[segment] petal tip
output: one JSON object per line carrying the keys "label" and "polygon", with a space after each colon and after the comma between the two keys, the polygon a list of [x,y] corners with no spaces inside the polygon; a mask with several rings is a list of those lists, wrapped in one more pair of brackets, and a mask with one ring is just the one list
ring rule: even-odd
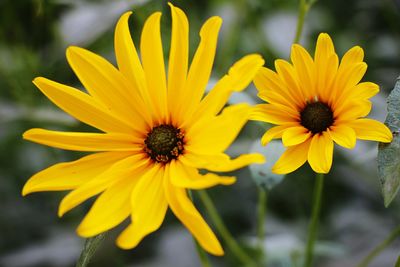
{"label": "petal tip", "polygon": [[65,198],[61,201],[61,202],[59,206],[58,212],[57,214],[59,218],[63,217],[64,214],[68,211],[65,206],[64,202]]}
{"label": "petal tip", "polygon": [[38,129],[35,128],[31,128],[33,129],[30,129],[26,131],[22,134],[22,136],[24,140],[31,140],[31,138],[36,130]]}
{"label": "petal tip", "polygon": [[212,252],[211,254],[215,255],[216,256],[224,256],[224,254],[225,254],[223,249],[221,248],[223,247],[219,248],[218,250]]}
{"label": "petal tip", "polygon": [[267,162],[267,160],[264,155],[257,153],[255,154],[254,155],[254,159],[253,163],[258,164],[263,164]]}
{"label": "petal tip", "polygon": [[131,11],[127,11],[120,16],[122,17],[130,17],[128,16],[132,15],[133,12]]}
{"label": "petal tip", "polygon": [[46,79],[43,77],[35,77],[32,81],[32,83],[36,85],[37,87],[37,84],[42,82],[44,82],[42,81]]}
{"label": "petal tip", "polygon": [[101,233],[95,233],[97,232],[90,231],[90,228],[84,227],[84,225],[82,221],[81,224],[77,227],[76,231],[77,235],[85,238],[89,238]]}
{"label": "petal tip", "polygon": [[290,171],[287,171],[281,168],[277,167],[273,167],[271,171],[276,174],[282,175],[290,173]]}
{"label": "petal tip", "polygon": [[29,189],[28,183],[28,181],[24,186],[21,192],[21,195],[24,197],[29,194],[33,192],[33,191],[30,187]]}
{"label": "petal tip", "polygon": [[80,49],[80,47],[71,45],[72,46],[68,46],[66,50],[66,53],[68,57],[68,53],[69,54],[73,53]]}
{"label": "petal tip", "polygon": [[116,242],[115,242],[118,247],[124,250],[127,250],[132,249],[137,246],[135,245],[127,244],[127,242],[122,240],[122,239],[120,235],[116,240]]}

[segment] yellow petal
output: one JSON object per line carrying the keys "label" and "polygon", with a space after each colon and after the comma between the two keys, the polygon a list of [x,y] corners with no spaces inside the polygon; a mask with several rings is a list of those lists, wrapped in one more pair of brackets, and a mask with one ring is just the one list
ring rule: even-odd
{"label": "yellow petal", "polygon": [[286,106],[274,104],[259,104],[254,107],[250,115],[249,120],[256,120],[275,124],[279,124],[294,123],[299,121],[300,117],[299,112],[295,111],[292,109]]}
{"label": "yellow petal", "polygon": [[287,88],[287,92],[294,98],[298,107],[302,108],[304,105],[308,97],[308,91],[302,89],[301,81],[298,73],[295,67],[285,60],[277,59],[274,63],[277,73],[281,80],[285,83]]}
{"label": "yellow petal", "polygon": [[333,54],[335,54],[334,46],[332,41],[329,35],[325,33],[320,33],[318,37],[316,46],[315,55],[315,61],[318,66],[318,63],[323,61]]}
{"label": "yellow petal", "polygon": [[228,76],[232,82],[232,86],[231,90],[237,92],[243,91],[249,84],[253,79],[257,73],[264,63],[264,59],[258,54],[251,54],[241,58],[241,59],[235,62],[230,68],[228,72]]}
{"label": "yellow petal", "polygon": [[[167,4],[171,7],[172,24],[171,45],[169,58],[168,75],[168,103],[170,104],[169,108],[174,116],[178,116],[180,110],[183,106],[175,103],[181,103],[181,99],[186,81],[188,68],[189,36],[188,38],[189,30],[189,25],[188,20],[184,12],[170,3]],[[176,121],[181,121],[181,118],[177,118]]]}
{"label": "yellow petal", "polygon": [[227,172],[236,170],[242,168],[251,164],[261,164],[265,162],[265,159],[263,155],[255,153],[253,154],[243,154],[236,158],[232,159],[227,155],[222,153],[218,154],[199,154],[188,151],[178,159],[186,165],[191,166],[196,168],[205,169],[210,171],[221,172]]}
{"label": "yellow petal", "polygon": [[339,66],[334,84],[332,90],[329,102],[336,109],[336,105],[342,103],[348,99],[347,92],[359,83],[366,71],[367,67],[366,63],[363,62],[364,53],[361,47],[355,46],[346,52],[341,61]]}
{"label": "yellow petal", "polygon": [[259,69],[264,63],[264,61],[260,55],[253,54],[244,57],[235,63],[230,69],[227,75],[220,79],[210,92],[209,92],[201,102],[196,112],[193,116],[194,119],[197,119],[201,116],[205,117],[209,115],[215,115],[219,113],[221,109],[225,106],[230,96],[234,91],[238,92],[244,90],[252,80]]}
{"label": "yellow petal", "polygon": [[77,47],[69,47],[67,50],[67,58],[70,65],[82,83],[92,96],[107,107],[108,111],[124,118],[125,121],[134,121],[133,127],[139,131],[145,131],[150,123],[150,118],[147,109],[137,91],[131,89],[125,77],[111,64],[103,58],[85,49]]}
{"label": "yellow petal", "polygon": [[212,187],[218,185],[230,185],[236,182],[236,178],[232,176],[220,176],[212,173],[208,173],[204,175],[199,174],[199,172],[196,168],[184,165],[181,161],[177,160],[170,161],[170,177],[171,181],[174,186],[186,188],[191,189],[202,189]]}
{"label": "yellow petal", "polygon": [[[258,97],[263,100],[267,102],[272,104],[276,104],[280,105],[289,106],[295,109],[297,109],[294,102],[293,102],[289,99],[283,95],[271,90],[267,91],[262,91],[257,94]],[[256,87],[260,87],[258,86],[256,85]],[[256,81],[255,84],[257,84]]]}
{"label": "yellow petal", "polygon": [[315,56],[315,63],[317,79],[317,90],[318,94],[321,98],[321,100],[326,101],[328,100],[328,95],[330,92],[330,88],[332,84],[336,74],[338,67],[338,58],[335,52],[333,44],[331,39],[327,33],[321,33],[318,38],[316,47]]}
{"label": "yellow petal", "polygon": [[340,68],[347,68],[348,66],[362,62],[363,62],[364,54],[364,52],[362,48],[358,46],[354,46],[346,52],[342,59],[340,64]]}
{"label": "yellow petal", "polygon": [[366,63],[363,62],[351,65],[347,68],[342,71],[338,72],[336,79],[333,86],[333,90],[330,100],[334,110],[338,106],[344,103],[344,101],[349,99],[349,91],[355,87],[360,81],[364,75],[367,69]]}
{"label": "yellow petal", "polygon": [[139,151],[143,149],[143,139],[130,135],[115,133],[92,133],[70,132],[63,132],[46,130],[44,129],[35,128],[27,131],[22,135],[24,139],[48,146],[69,150],[84,151]]}
{"label": "yellow petal", "polygon": [[308,160],[311,167],[316,173],[328,173],[331,167],[332,163],[333,155],[333,151],[334,145],[332,139],[326,131],[321,134],[315,134],[311,141],[310,147],[308,151]]}
{"label": "yellow petal", "polygon": [[359,83],[354,89],[354,92],[353,97],[355,98],[364,99],[368,99],[376,95],[379,91],[379,85],[376,84],[371,82],[361,82],[363,83]]}
{"label": "yellow petal", "polygon": [[165,217],[168,206],[164,191],[163,184],[165,177],[165,170],[159,166],[154,165],[152,169],[143,176],[135,187],[131,197],[132,217],[132,222],[120,235],[117,240],[118,246],[124,249],[130,249],[136,247],[143,238],[149,234],[157,230],[161,225]]}
{"label": "yellow petal", "polygon": [[220,256],[224,254],[224,252],[218,240],[215,235],[204,220],[188,197],[185,189],[173,186],[169,180],[165,178],[164,183],[165,193],[169,204],[171,209],[175,215],[185,226],[192,234],[203,248],[208,252],[214,255]]}
{"label": "yellow petal", "polygon": [[87,182],[103,172],[116,162],[130,155],[129,153],[123,152],[105,152],[103,153],[96,153],[81,158],[75,161],[69,162],[59,163],[41,171],[31,177],[24,186],[22,192],[23,196],[33,192],[44,191],[58,191],[74,189]]}
{"label": "yellow petal", "polygon": [[138,90],[143,98],[146,104],[149,105],[150,101],[147,88],[145,75],[136,49],[131,37],[128,23],[130,15],[133,13],[129,11],[123,14],[116,25],[114,41],[115,45],[115,52],[119,70],[129,81],[133,90]]}
{"label": "yellow petal", "polygon": [[272,139],[281,138],[283,133],[289,126],[285,124],[286,125],[283,125],[275,126],[267,130],[267,132],[262,136],[261,140],[261,144],[264,146],[268,144]]}
{"label": "yellow petal", "polygon": [[311,138],[305,142],[295,146],[289,147],[286,150],[279,159],[274,165],[272,169],[273,172],[279,174],[286,174],[294,171],[304,164],[306,161],[309,148],[311,142]]}
{"label": "yellow petal", "polygon": [[339,60],[337,55],[335,54],[328,58],[327,61],[325,68],[325,76],[323,80],[319,80],[317,86],[317,91],[319,96],[319,100],[326,103],[331,103],[330,101],[335,80],[338,68]]}
{"label": "yellow petal", "polygon": [[222,24],[222,18],[214,16],[207,20],[202,27],[200,31],[200,43],[196,51],[189,69],[184,95],[183,102],[189,109],[194,110],[197,106],[203,96],[207,84],[209,80],[214,60],[218,37],[219,30]]}
{"label": "yellow petal", "polygon": [[302,126],[296,126],[288,128],[283,132],[282,137],[282,141],[285,147],[286,146],[290,146],[297,145],[304,142],[310,138],[312,134],[309,130]]}
{"label": "yellow petal", "polygon": [[41,92],[47,96],[52,102],[69,114],[82,122],[106,132],[120,132],[131,133],[133,130],[129,123],[123,121],[109,113],[104,106],[95,99],[79,90],[41,77],[39,77],[34,79],[33,83],[39,88]]}
{"label": "yellow petal", "polygon": [[298,74],[298,78],[300,82],[300,86],[306,99],[313,99],[316,94],[317,96],[316,85],[316,80],[315,65],[311,57],[307,51],[301,46],[297,44],[293,44],[291,52],[291,60],[295,69]]}
{"label": "yellow petal", "polygon": [[205,151],[209,153],[222,152],[227,149],[237,136],[245,123],[247,122],[250,111],[250,107],[246,104],[240,104],[236,105],[230,106],[223,110],[222,114],[208,121],[202,121],[189,128],[186,135],[188,140],[186,146],[194,151],[202,152],[200,151]]}
{"label": "yellow petal", "polygon": [[106,189],[97,199],[77,229],[77,233],[81,236],[86,238],[94,236],[115,227],[127,218],[131,212],[131,208],[130,197],[134,187],[140,179],[137,179],[140,177],[132,177],[132,173],[126,173],[125,177],[119,177],[120,179]]}
{"label": "yellow petal", "polygon": [[142,171],[141,167],[142,168],[148,164],[149,160],[145,158],[141,155],[133,155],[117,162],[107,169],[102,173],[92,179],[88,182],[80,186],[76,189],[72,191],[62,199],[59,207],[58,214],[60,217],[67,212],[73,208],[77,206],[88,199],[102,192],[114,183],[128,176],[135,177],[135,173]]}
{"label": "yellow petal", "polygon": [[158,123],[162,123],[167,117],[167,94],[165,68],[160,29],[160,24],[161,12],[155,12],[147,19],[143,27],[140,46],[141,51],[142,63],[148,87],[148,92],[152,100],[154,111],[157,115]]}
{"label": "yellow petal", "polygon": [[352,128],[355,132],[358,139],[377,141],[383,142],[387,143],[392,141],[393,136],[389,128],[381,122],[370,119],[364,118],[365,119],[360,119],[347,123],[346,125]]}
{"label": "yellow petal", "polygon": [[345,125],[341,124],[333,126],[331,126],[328,131],[334,142],[343,147],[350,149],[354,148],[356,144],[356,135],[355,131],[351,128]]}
{"label": "yellow petal", "polygon": [[350,101],[345,103],[334,109],[334,117],[336,122],[347,121],[352,120],[367,116],[370,112],[372,108],[372,103],[368,100],[360,100],[358,101]]}
{"label": "yellow petal", "polygon": [[351,102],[357,101],[364,102],[375,95],[379,92],[379,87],[377,84],[370,82],[364,82],[358,84],[352,88],[349,88],[347,92],[342,94],[340,99],[338,100],[337,101],[336,108],[339,108]]}
{"label": "yellow petal", "polygon": [[212,171],[219,172],[227,172],[236,170],[247,166],[251,164],[260,164],[265,163],[266,159],[265,158],[262,154],[254,153],[252,154],[243,154],[233,159],[229,159],[225,161],[216,161],[206,166],[205,169]]}

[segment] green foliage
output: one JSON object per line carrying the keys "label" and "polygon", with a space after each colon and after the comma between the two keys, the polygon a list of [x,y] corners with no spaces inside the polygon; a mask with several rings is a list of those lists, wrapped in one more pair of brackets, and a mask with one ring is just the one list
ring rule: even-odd
{"label": "green foliage", "polygon": [[393,141],[389,144],[385,144],[381,143],[379,147],[378,158],[378,170],[381,183],[385,206],[389,206],[399,190],[400,186],[400,111],[400,80],[398,79],[397,83],[387,99],[388,105],[388,114],[385,122],[393,132]]}

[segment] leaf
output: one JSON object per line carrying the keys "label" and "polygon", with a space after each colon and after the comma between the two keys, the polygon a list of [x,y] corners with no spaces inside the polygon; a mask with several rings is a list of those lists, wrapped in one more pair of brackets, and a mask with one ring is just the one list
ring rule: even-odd
{"label": "leaf", "polygon": [[262,164],[254,164],[249,166],[250,171],[253,179],[257,185],[267,190],[271,190],[271,189],[282,181],[285,176],[273,173],[272,172],[272,167],[282,154],[285,150],[285,148],[280,141],[273,140],[265,147],[262,146],[259,140],[256,140],[252,145],[250,149],[252,152],[256,152],[260,153],[264,155],[266,159],[266,163]]}
{"label": "leaf", "polygon": [[393,140],[390,144],[381,143],[379,144],[377,161],[378,161],[378,171],[381,184],[385,207],[388,207],[396,195],[399,190],[400,186],[400,111],[400,76],[394,88],[387,99],[388,107],[388,114],[385,123],[391,130],[393,134]]}

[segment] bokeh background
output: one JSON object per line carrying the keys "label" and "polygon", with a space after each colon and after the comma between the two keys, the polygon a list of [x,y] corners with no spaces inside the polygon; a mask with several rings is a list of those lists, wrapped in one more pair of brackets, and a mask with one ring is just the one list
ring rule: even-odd
{"label": "bokeh background", "polygon": [[[0,0],[0,267],[73,267],[85,241],[75,235],[75,229],[92,202],[87,202],[59,219],[57,215],[58,203],[67,192],[36,193],[25,197],[21,197],[22,186],[33,173],[58,162],[76,159],[83,154],[50,148],[23,141],[20,134],[32,127],[77,131],[91,131],[89,127],[81,124],[59,110],[38,91],[31,82],[34,77],[42,76],[80,88],[80,84],[65,60],[65,48],[71,44],[85,47],[115,62],[113,47],[113,34],[116,21],[123,12],[133,9],[134,13],[130,20],[134,41],[139,42],[140,31],[146,17],[156,11],[163,11],[162,29],[166,52],[169,46],[171,21],[167,1],[141,0]],[[326,178],[319,237],[316,249],[317,259],[315,266],[334,267],[354,266],[400,223],[400,202],[398,198],[388,208],[384,208],[376,165],[377,143],[359,141],[354,151],[335,149],[334,164],[331,172]],[[392,0],[318,0],[307,16],[301,43],[312,53],[319,32],[330,33],[340,56],[355,44],[365,48],[365,57],[369,67],[364,80],[373,81],[381,86],[381,93],[373,98],[374,107],[370,116],[383,122],[386,112],[386,98],[400,72],[400,3]],[[182,8],[189,16],[191,35],[191,54],[199,41],[198,32],[202,23],[213,14],[224,18],[212,78],[220,78],[233,62],[246,54],[256,52],[264,55],[267,67],[273,67],[273,61],[278,58],[287,59],[295,33],[298,5],[298,0],[193,0],[189,1],[173,0],[174,4]],[[269,190],[265,248],[270,266],[296,266],[305,241],[311,205],[314,176],[309,166],[304,166]],[[144,240],[136,250],[124,251],[116,247],[113,242],[121,227],[111,231],[90,266],[125,267],[177,267],[200,266],[191,237],[170,212],[161,229]],[[234,186],[212,188],[209,192],[230,230],[243,245],[250,247],[255,243],[257,188],[252,178],[254,174],[247,168],[234,173],[240,178]],[[260,149],[257,144],[262,132],[270,126],[250,122],[229,150],[232,155]],[[397,241],[372,262],[370,266],[393,266],[398,256],[400,245]],[[231,102],[257,102],[255,87],[250,87],[245,93],[234,95]],[[240,266],[228,251],[224,258],[211,257],[214,266]],[[197,203],[198,208],[207,216],[201,203]]]}

